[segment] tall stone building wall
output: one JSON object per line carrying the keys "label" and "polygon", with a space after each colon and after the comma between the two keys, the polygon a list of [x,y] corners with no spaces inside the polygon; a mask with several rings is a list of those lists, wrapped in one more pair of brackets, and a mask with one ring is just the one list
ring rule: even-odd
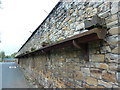
{"label": "tall stone building wall", "polygon": [[[28,55],[19,58],[20,65],[26,70],[30,76],[31,74],[33,78],[42,85],[47,88],[51,88],[55,87],[62,88],[74,88],[72,87],[79,88],[83,87],[90,88],[115,88],[120,87],[120,71],[119,60],[120,56],[119,47],[119,31],[120,27],[119,23],[120,17],[120,12],[119,5],[120,7],[120,2],[109,2],[102,0],[104,1],[96,2],[64,2],[60,2],[53,10],[40,26],[37,29],[34,33],[19,51],[17,55],[23,55],[28,53]],[[92,41],[87,43],[88,47],[87,48],[89,59],[87,60],[83,57],[87,56],[84,54],[82,49],[79,49],[73,46],[73,45],[61,48],[53,49],[46,53],[42,52],[44,53],[37,52],[33,55],[29,55],[29,52],[31,52],[39,49],[42,48],[42,44],[45,43],[49,45],[56,43],[74,35],[89,31],[85,28],[84,21],[87,20],[91,20],[94,15],[97,15],[102,18],[105,19],[105,22],[101,24],[106,27],[107,27],[107,32],[106,36],[104,40],[98,40]]]}

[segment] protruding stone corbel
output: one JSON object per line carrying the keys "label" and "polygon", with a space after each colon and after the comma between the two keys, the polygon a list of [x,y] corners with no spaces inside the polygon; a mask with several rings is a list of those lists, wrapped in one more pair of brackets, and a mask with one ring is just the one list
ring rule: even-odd
{"label": "protruding stone corbel", "polygon": [[74,39],[73,42],[74,47],[75,47],[82,50],[85,60],[88,61],[89,60],[88,49],[88,44],[84,45],[85,46],[78,44]]}

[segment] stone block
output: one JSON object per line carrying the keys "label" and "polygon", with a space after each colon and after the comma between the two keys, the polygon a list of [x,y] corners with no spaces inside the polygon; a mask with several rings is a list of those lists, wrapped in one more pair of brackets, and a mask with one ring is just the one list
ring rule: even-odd
{"label": "stone block", "polygon": [[77,80],[84,80],[84,77],[82,72],[78,71],[74,73],[74,79]]}
{"label": "stone block", "polygon": [[119,6],[118,2],[112,2],[111,8],[112,6],[111,10],[111,14],[114,14],[118,12],[119,10]]}
{"label": "stone block", "polygon": [[118,65],[111,65],[110,64],[109,69],[113,71],[118,71],[118,67],[117,69]]}
{"label": "stone block", "polygon": [[105,55],[106,62],[110,62],[113,63],[111,62],[118,63],[118,58],[119,60],[120,55],[116,54],[112,54],[110,53]]}
{"label": "stone block", "polygon": [[75,62],[79,63],[80,61],[80,59],[78,58],[74,58],[74,62]]}
{"label": "stone block", "polygon": [[105,63],[98,63],[96,67],[100,69],[108,69],[108,65]]}
{"label": "stone block", "polygon": [[86,84],[83,86],[86,88],[94,89],[98,87],[97,86]]}
{"label": "stone block", "polygon": [[64,22],[70,21],[68,20],[71,18],[67,17],[64,19]]}
{"label": "stone block", "polygon": [[103,86],[107,88],[112,88],[112,84],[109,83],[101,80],[98,80],[98,84]]}
{"label": "stone block", "polygon": [[97,78],[97,79],[101,79],[102,75],[102,71],[98,69],[93,69],[91,68],[90,70],[91,76]]}
{"label": "stone block", "polygon": [[98,84],[98,83],[97,79],[96,79],[92,77],[86,77],[86,80],[85,81],[87,84],[97,86]]}
{"label": "stone block", "polygon": [[90,59],[91,59],[92,62],[104,62],[104,58],[105,56],[101,54],[97,55],[92,55]]}
{"label": "stone block", "polygon": [[106,88],[103,86],[97,86],[97,88]]}
{"label": "stone block", "polygon": [[85,27],[86,29],[91,27],[94,26],[102,25],[106,22],[105,21],[102,17],[101,19],[98,15],[94,15],[96,16],[93,16],[92,20],[88,20],[84,21],[85,25]]}
{"label": "stone block", "polygon": [[111,22],[107,24],[107,28],[111,28],[113,26],[118,25],[118,20]]}
{"label": "stone block", "polygon": [[116,54],[120,54],[120,47],[119,46],[115,48],[112,50],[112,53]]}
{"label": "stone block", "polygon": [[110,16],[110,11],[105,11],[107,12],[99,13],[98,16],[102,18],[106,18],[106,17]]}
{"label": "stone block", "polygon": [[114,35],[107,37],[105,41],[109,44],[111,45],[115,45],[119,43],[118,40],[119,42],[120,35]]}
{"label": "stone block", "polygon": [[65,59],[63,58],[59,58],[61,59],[57,59],[57,61],[65,62]]}
{"label": "stone block", "polygon": [[81,70],[80,69],[80,66],[74,66],[74,70],[77,71]]}
{"label": "stone block", "polygon": [[88,68],[81,68],[81,72],[85,75],[83,76],[90,76],[90,69]]}
{"label": "stone block", "polygon": [[105,12],[109,10],[110,10],[110,2],[103,2],[102,4],[98,6],[98,13]]}
{"label": "stone block", "polygon": [[117,72],[116,77],[119,84],[120,82],[120,72]]}
{"label": "stone block", "polygon": [[116,35],[120,34],[120,30],[119,32],[120,28],[120,27],[114,27],[112,28],[108,31],[110,35]]}
{"label": "stone block", "polygon": [[117,20],[118,18],[117,14],[115,14],[109,17],[105,18],[106,22],[106,24]]}
{"label": "stone block", "polygon": [[106,53],[111,52],[111,50],[110,46],[104,46],[102,47],[100,52],[102,53]]}
{"label": "stone block", "polygon": [[115,82],[116,81],[116,77],[114,72],[103,71],[102,74],[102,79],[107,80],[105,81]]}
{"label": "stone block", "polygon": [[77,25],[76,30],[80,30],[84,28],[85,27],[84,23],[81,23]]}

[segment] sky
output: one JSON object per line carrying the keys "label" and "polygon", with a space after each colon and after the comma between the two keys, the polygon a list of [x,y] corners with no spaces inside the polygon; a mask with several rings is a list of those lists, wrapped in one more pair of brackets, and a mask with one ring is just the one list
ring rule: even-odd
{"label": "sky", "polygon": [[32,33],[30,32],[33,32],[47,16],[51,10],[52,10],[59,0],[1,0],[2,4],[1,5],[2,9],[0,9],[0,41],[1,39],[0,47],[0,51],[5,51],[6,56],[7,55],[10,55],[15,52],[17,52],[20,48],[26,41],[30,36]]}

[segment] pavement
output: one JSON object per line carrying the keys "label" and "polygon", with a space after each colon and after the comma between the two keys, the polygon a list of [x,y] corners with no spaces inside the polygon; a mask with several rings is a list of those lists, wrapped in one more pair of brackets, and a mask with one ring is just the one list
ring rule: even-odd
{"label": "pavement", "polygon": [[0,77],[0,79],[2,82],[2,88],[29,88],[29,86],[26,80],[25,79],[24,75],[21,70],[19,66],[14,62],[5,62],[7,63],[3,63],[1,64],[0,62],[0,67],[2,64],[2,81]]}

